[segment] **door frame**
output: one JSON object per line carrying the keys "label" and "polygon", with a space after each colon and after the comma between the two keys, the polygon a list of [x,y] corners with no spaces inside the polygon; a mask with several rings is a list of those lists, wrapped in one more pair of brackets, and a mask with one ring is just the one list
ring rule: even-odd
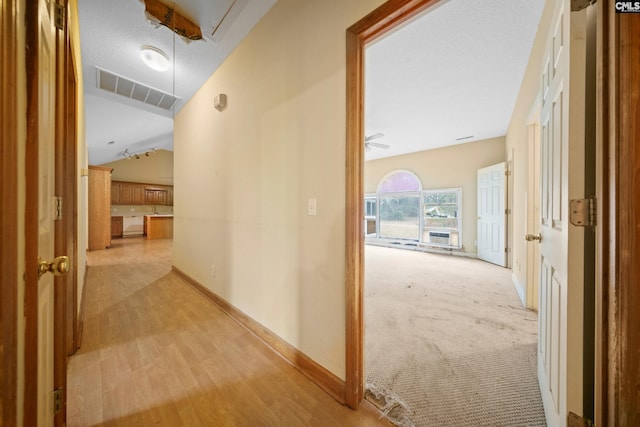
{"label": "door frame", "polygon": [[[24,425],[37,425],[38,377],[37,351],[38,345],[38,321],[37,317],[38,301],[38,277],[36,268],[38,255],[38,178],[39,174],[38,153],[38,54],[38,1],[27,1],[25,5],[25,37],[26,51],[25,55],[26,71],[26,101],[27,113],[26,150],[24,164],[26,185],[24,197],[25,201],[25,220],[24,279],[25,283],[24,296],[25,318],[24,366]],[[29,168],[26,164],[27,159],[31,160]]]}
{"label": "door frame", "polygon": [[429,8],[434,6],[441,0],[389,0],[347,29],[346,34],[346,217],[345,229],[346,235],[345,247],[346,301],[346,361],[345,402],[351,409],[357,409],[364,396],[364,331],[363,308],[364,256],[363,220],[364,216],[364,150],[363,145],[364,133],[364,49],[367,44]]}
{"label": "door frame", "polygon": [[640,74],[638,65],[640,61],[640,33],[636,30],[640,22],[640,14],[616,14],[611,1],[599,1],[597,21],[597,101],[596,144],[597,180],[596,184],[597,210],[596,299],[596,338],[595,419],[596,425],[635,426],[640,419],[640,408],[637,404],[637,388],[640,383],[640,332],[637,327],[640,322],[640,290],[636,284],[640,275],[640,264],[634,261],[634,255],[640,253],[640,229],[636,226],[640,221],[640,182],[636,179],[640,166],[640,152],[637,148],[637,142],[640,138],[640,127],[635,121],[640,90]]}
{"label": "door frame", "polygon": [[23,71],[18,66],[20,52],[24,45],[20,38],[20,30],[22,23],[17,0],[0,0],[0,56],[3,60],[0,66],[0,91],[3,95],[0,99],[0,116],[3,124],[0,128],[0,197],[2,204],[0,211],[0,226],[2,230],[2,239],[0,239],[0,325],[1,329],[0,362],[0,385],[1,425],[18,425],[18,333],[18,295],[21,284],[19,273],[21,265],[19,243],[23,229],[18,218],[22,211],[19,205],[19,148],[24,142],[24,125],[19,118],[23,105],[19,102],[20,94],[19,77]]}

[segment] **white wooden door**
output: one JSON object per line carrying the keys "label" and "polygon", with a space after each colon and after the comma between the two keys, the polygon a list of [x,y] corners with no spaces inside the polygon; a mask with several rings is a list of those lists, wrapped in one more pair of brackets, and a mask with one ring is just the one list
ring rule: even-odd
{"label": "white wooden door", "polygon": [[[53,0],[38,0],[38,33],[39,38],[38,65],[38,147],[39,151],[38,160],[39,179],[38,186],[38,253],[41,260],[50,261],[54,259],[54,229],[55,207],[54,189],[55,155],[55,104],[56,100],[55,87],[55,49],[54,4]],[[48,273],[41,276],[38,282],[38,413],[38,426],[52,426],[54,419],[53,395],[54,353],[53,337],[54,317],[54,308],[53,275]]]}
{"label": "white wooden door", "polygon": [[568,413],[582,414],[583,316],[583,231],[569,224],[569,199],[583,197],[584,187],[584,79],[585,63],[584,48],[586,11],[570,12],[570,0],[557,0],[546,46],[544,65],[541,75],[542,88],[541,133],[540,245],[538,374],[548,426],[566,426]]}
{"label": "white wooden door", "polygon": [[497,164],[477,170],[477,255],[479,259],[505,267],[507,263],[506,244],[506,236],[505,232],[506,226],[506,162]]}

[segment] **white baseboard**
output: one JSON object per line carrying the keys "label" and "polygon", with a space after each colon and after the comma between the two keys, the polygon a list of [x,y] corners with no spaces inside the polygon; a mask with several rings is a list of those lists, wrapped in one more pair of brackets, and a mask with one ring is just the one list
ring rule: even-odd
{"label": "white baseboard", "polygon": [[522,305],[526,307],[526,295],[525,297],[526,288],[517,278],[513,273],[512,275],[512,281],[515,289],[519,297],[522,304]]}

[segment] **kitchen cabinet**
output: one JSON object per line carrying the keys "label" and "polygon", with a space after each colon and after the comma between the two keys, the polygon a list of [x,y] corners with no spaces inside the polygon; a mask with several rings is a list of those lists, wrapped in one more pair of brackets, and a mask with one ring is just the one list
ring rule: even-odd
{"label": "kitchen cabinet", "polygon": [[167,205],[172,206],[173,206],[173,187],[168,187],[167,192]]}
{"label": "kitchen cabinet", "polygon": [[167,205],[167,190],[158,188],[151,188],[147,187],[145,190],[145,205]]}
{"label": "kitchen cabinet", "polygon": [[122,182],[121,185],[121,195],[120,204],[127,205],[141,205],[145,204],[145,188],[143,184],[130,183],[126,183]]}
{"label": "kitchen cabinet", "polygon": [[119,181],[113,181],[111,185],[111,205],[164,205],[173,206],[173,187],[169,186]]}
{"label": "kitchen cabinet", "polygon": [[144,224],[146,239],[158,239],[173,238],[173,215],[147,215],[145,217]]}
{"label": "kitchen cabinet", "polygon": [[110,213],[111,191],[111,176],[112,168],[96,166],[89,166],[88,185],[88,250],[97,250],[107,248],[111,243],[111,217]]}
{"label": "kitchen cabinet", "polygon": [[118,238],[123,237],[123,217],[121,216],[112,216],[111,219],[111,237],[114,238]]}
{"label": "kitchen cabinet", "polygon": [[111,186],[111,204],[114,205],[120,204],[121,194],[121,183],[112,181]]}

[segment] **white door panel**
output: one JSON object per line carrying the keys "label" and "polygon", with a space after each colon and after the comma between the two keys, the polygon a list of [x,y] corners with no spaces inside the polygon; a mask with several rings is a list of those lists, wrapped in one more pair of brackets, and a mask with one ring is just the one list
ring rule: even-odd
{"label": "white door panel", "polygon": [[477,252],[478,258],[501,266],[506,267],[506,216],[505,212],[506,202],[506,163],[499,164],[480,169],[477,173]]}
{"label": "white door panel", "polygon": [[583,12],[571,12],[569,0],[560,0],[555,3],[554,16],[547,39],[544,67],[541,74],[542,88],[540,163],[540,199],[539,288],[539,323],[538,374],[548,426],[566,426],[569,412],[582,413],[582,329],[583,280],[581,274],[583,258],[583,246],[575,228],[571,230],[568,218],[569,198],[582,197],[584,170],[584,135],[584,102],[580,102],[584,95],[584,55],[580,53],[584,48]]}

